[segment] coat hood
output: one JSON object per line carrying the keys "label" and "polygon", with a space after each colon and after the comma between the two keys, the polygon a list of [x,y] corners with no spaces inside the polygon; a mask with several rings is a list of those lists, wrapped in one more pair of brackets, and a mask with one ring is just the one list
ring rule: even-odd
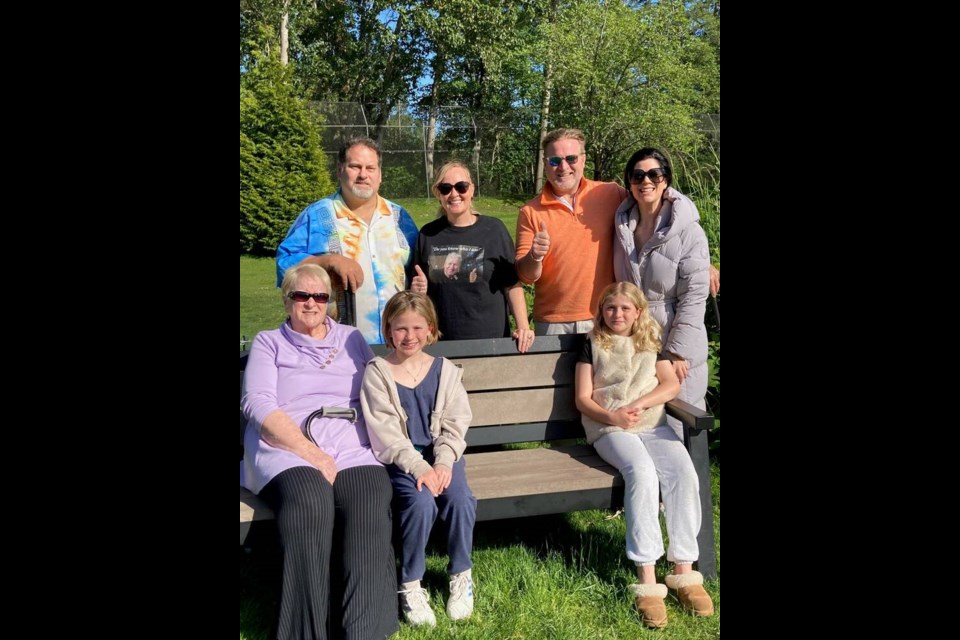
{"label": "coat hood", "polygon": [[[672,187],[668,187],[663,194],[663,205],[658,216],[655,235],[652,241],[654,245],[660,244],[681,233],[683,229],[693,224],[699,224],[699,213],[696,207],[690,199]],[[615,215],[615,224],[619,227],[627,224],[631,233],[635,230],[639,220],[639,213],[636,200],[630,195],[620,204]]]}

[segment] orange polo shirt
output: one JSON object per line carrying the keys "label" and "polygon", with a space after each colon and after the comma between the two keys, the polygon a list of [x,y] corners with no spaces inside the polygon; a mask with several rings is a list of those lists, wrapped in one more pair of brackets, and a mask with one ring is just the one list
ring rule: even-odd
{"label": "orange polo shirt", "polygon": [[616,183],[597,182],[583,178],[578,190],[572,199],[573,211],[557,198],[550,183],[545,184],[543,191],[520,209],[517,225],[516,242],[516,257],[518,261],[529,253],[535,233],[539,230],[541,221],[545,222],[550,238],[550,249],[542,264],[542,276],[535,282],[534,320],[550,322],[571,322],[591,319],[595,316],[601,291],[614,281],[612,258],[614,235],[614,215],[620,203],[625,199],[627,192]]}

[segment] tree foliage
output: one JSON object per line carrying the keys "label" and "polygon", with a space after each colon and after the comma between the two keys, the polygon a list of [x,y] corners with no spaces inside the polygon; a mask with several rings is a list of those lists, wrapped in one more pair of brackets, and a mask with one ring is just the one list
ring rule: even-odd
{"label": "tree foliage", "polygon": [[379,138],[381,129],[398,103],[413,93],[412,89],[423,71],[428,50],[413,16],[422,3],[375,0],[339,0],[335,2],[304,2],[300,1],[300,5],[291,8],[291,57],[298,61],[295,69],[298,85],[303,95],[314,100],[331,100],[355,102],[363,105],[375,130],[372,135]]}
{"label": "tree foliage", "polygon": [[[641,146],[657,146],[672,154],[688,154],[704,147],[696,114],[719,113],[720,0],[346,0],[241,0],[241,86],[250,82],[264,59],[275,59],[282,14],[288,14],[291,88],[286,95],[324,102],[362,104],[369,133],[384,143],[385,178],[395,165],[396,183],[415,185],[423,177],[424,158],[408,151],[436,146],[435,166],[455,156],[475,167],[479,193],[530,195],[535,191],[540,128],[578,127],[587,133],[588,178],[618,180],[627,156]],[[353,134],[367,132],[362,117],[348,123],[358,128],[328,128],[327,145]],[[265,144],[241,138],[241,158],[269,158]],[[401,131],[394,124],[413,115],[433,127],[422,141],[414,126]],[[276,198],[250,192],[248,200],[260,208]],[[546,109],[546,70],[552,66],[550,106]],[[404,147],[390,146],[393,138],[403,138]]]}
{"label": "tree foliage", "polygon": [[[421,92],[418,112],[425,115],[435,105],[461,105],[469,116],[470,126],[445,127],[441,117],[438,147],[469,149],[461,159],[476,167],[474,178],[481,194],[488,184],[495,193],[529,193],[533,187],[532,172],[536,132],[542,80],[535,63],[534,46],[543,37],[537,24],[543,19],[546,3],[542,0],[519,3],[508,0],[444,0],[431,3],[435,10],[422,20],[426,36],[435,55],[430,62],[431,84]],[[470,16],[470,20],[461,20],[459,16]]]}
{"label": "tree foliage", "polygon": [[241,75],[240,94],[240,252],[272,256],[293,220],[306,205],[334,191],[326,157],[320,146],[318,118],[309,111],[295,93],[290,70],[281,66],[276,54],[266,55],[253,50],[248,59],[248,69]]}
{"label": "tree foliage", "polygon": [[564,64],[557,66],[555,99],[552,108],[555,125],[583,128],[588,140],[588,161],[592,164],[594,179],[616,179],[622,171],[622,164],[634,150],[649,145],[679,151],[693,148],[698,140],[694,115],[711,105],[713,83],[719,86],[718,73],[713,52],[708,43],[693,34],[685,4],[677,0],[665,0],[633,6],[615,1],[578,0],[567,4],[548,38],[554,48],[564,52]]}

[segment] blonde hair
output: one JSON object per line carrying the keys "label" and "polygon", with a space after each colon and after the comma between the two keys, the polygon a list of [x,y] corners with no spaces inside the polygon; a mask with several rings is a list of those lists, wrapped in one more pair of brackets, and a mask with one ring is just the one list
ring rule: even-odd
{"label": "blonde hair", "polygon": [[[451,170],[455,168],[463,169],[466,173],[468,178],[468,182],[475,186],[472,180],[472,175],[468,166],[462,162],[458,161],[450,161],[439,168],[432,186],[431,191],[435,197],[439,200],[440,196],[437,186],[442,182],[446,174]],[[441,203],[438,212],[438,218],[447,215]],[[472,205],[472,200],[471,198],[470,213],[477,213]]]}
{"label": "blonde hair", "polygon": [[662,344],[660,338],[662,330],[659,324],[649,312],[647,299],[637,286],[630,282],[619,282],[607,286],[600,295],[597,314],[595,320],[593,332],[595,345],[607,351],[611,347],[613,334],[604,322],[603,311],[604,305],[610,298],[620,295],[627,297],[639,311],[638,317],[633,324],[630,335],[637,351],[649,351],[660,352]]}
{"label": "blonde hair", "polygon": [[545,155],[548,146],[553,143],[563,139],[573,139],[580,142],[581,152],[585,152],[585,135],[581,130],[573,128],[558,128],[547,133],[542,143],[542,149]]}
{"label": "blonde hair", "polygon": [[326,311],[327,315],[336,320],[338,317],[338,310],[336,302],[336,293],[333,289],[330,276],[327,271],[318,265],[314,264],[299,264],[288,269],[285,273],[280,288],[283,303],[285,306],[288,300],[287,296],[294,291],[299,280],[303,276],[311,276],[321,280],[330,296]]}
{"label": "blonde hair", "polygon": [[411,291],[400,291],[389,300],[382,315],[381,331],[387,347],[392,349],[396,348],[390,333],[390,323],[399,315],[408,312],[412,312],[421,316],[426,320],[430,330],[426,346],[433,344],[439,340],[438,320],[436,311],[432,301],[426,295]]}

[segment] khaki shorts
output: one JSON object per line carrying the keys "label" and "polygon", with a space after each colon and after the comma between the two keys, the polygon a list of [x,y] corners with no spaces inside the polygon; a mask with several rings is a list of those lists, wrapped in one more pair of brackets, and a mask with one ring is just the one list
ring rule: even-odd
{"label": "khaki shorts", "polygon": [[535,321],[535,335],[539,336],[560,335],[586,333],[593,329],[594,324],[592,320],[579,321],[563,323],[556,323],[541,321]]}

